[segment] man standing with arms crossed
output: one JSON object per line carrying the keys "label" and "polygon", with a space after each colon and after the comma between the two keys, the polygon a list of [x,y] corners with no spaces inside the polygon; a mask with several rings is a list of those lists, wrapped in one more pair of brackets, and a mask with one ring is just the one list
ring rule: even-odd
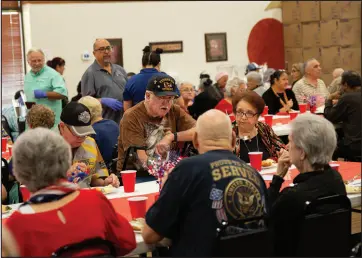
{"label": "man standing with arms crossed", "polygon": [[62,99],[67,98],[68,94],[66,86],[64,81],[62,77],[58,72],[51,68],[45,65],[45,57],[44,52],[40,49],[30,49],[27,54],[27,61],[31,68],[30,72],[25,75],[24,82],[24,91],[26,98],[28,102],[34,102],[37,104],[41,104],[50,108],[55,114],[55,119],[54,130],[58,130],[58,125],[60,121],[60,116],[62,109]]}
{"label": "man standing with arms crossed", "polygon": [[82,96],[91,96],[99,99],[103,106],[103,117],[114,121],[119,124],[123,114],[123,94],[126,82],[127,82],[127,74],[123,67],[111,63],[111,59],[112,47],[106,39],[97,39],[93,45],[93,53],[96,59],[92,65],[86,70],[81,79],[81,90]]}

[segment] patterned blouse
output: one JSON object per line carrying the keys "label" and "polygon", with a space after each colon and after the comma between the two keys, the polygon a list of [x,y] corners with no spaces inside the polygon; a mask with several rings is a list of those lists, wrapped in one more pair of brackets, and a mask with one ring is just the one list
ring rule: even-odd
{"label": "patterned blouse", "polygon": [[[287,150],[287,147],[275,133],[272,128],[268,125],[262,122],[258,122],[256,125],[258,132],[258,133],[261,137],[263,142],[267,149],[269,153],[270,157],[276,161],[278,160],[280,150],[283,149]],[[240,149],[235,148],[234,152],[239,158],[240,156]],[[238,134],[238,128],[235,122],[234,124],[234,130],[236,134],[237,136]]]}

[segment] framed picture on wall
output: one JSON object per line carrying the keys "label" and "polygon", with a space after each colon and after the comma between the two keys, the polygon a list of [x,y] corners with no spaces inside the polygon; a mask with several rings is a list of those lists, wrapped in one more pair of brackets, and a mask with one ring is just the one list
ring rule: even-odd
{"label": "framed picture on wall", "polygon": [[205,42],[206,58],[206,62],[213,62],[226,61],[228,60],[227,47],[227,42],[226,33],[208,33],[206,34],[205,35]]}
{"label": "framed picture on wall", "polygon": [[183,42],[181,41],[171,41],[169,42],[150,42],[149,45],[151,49],[151,51],[155,51],[158,48],[163,49],[163,53],[178,53],[183,52]]}
{"label": "framed picture on wall", "polygon": [[111,39],[107,39],[113,48],[113,50],[111,54],[111,61],[113,64],[117,64],[123,67],[123,52],[122,43],[122,39],[118,38],[113,38]]}

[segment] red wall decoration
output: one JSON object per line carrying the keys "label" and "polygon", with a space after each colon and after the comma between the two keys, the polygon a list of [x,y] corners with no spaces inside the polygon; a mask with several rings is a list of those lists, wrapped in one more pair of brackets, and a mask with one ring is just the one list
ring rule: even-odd
{"label": "red wall decoration", "polygon": [[281,22],[275,19],[271,18],[265,18],[267,19],[260,20],[252,29],[249,36],[247,47],[248,56],[250,62],[254,62],[260,65],[264,64],[266,62],[269,68],[280,69],[285,69],[284,53],[283,30],[283,26]]}

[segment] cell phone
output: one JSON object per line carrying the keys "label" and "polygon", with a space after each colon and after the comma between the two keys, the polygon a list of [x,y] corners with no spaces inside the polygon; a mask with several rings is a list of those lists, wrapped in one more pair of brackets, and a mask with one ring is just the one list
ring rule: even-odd
{"label": "cell phone", "polygon": [[32,109],[30,108],[37,103],[34,102],[25,102],[25,104],[27,108],[28,109]]}

